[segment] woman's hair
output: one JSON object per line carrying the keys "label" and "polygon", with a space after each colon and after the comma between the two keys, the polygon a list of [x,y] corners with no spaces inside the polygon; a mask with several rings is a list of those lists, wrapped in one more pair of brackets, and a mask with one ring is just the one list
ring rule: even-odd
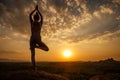
{"label": "woman's hair", "polygon": [[39,15],[37,11],[36,14],[34,16],[34,20],[39,20]]}

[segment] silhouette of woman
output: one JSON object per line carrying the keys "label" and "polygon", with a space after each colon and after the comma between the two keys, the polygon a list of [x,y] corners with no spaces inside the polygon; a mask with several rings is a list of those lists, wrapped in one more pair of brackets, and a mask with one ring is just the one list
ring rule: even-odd
{"label": "silhouette of woman", "polygon": [[[36,5],[36,8],[31,12],[29,16],[31,25],[31,32],[30,45],[31,55],[31,59],[34,71],[35,69],[36,71],[35,57],[35,48],[37,48],[41,49],[45,51],[48,51],[49,49],[41,40],[41,35],[40,34],[43,22],[43,17],[38,9],[38,5]],[[32,18],[34,15],[34,19]]]}

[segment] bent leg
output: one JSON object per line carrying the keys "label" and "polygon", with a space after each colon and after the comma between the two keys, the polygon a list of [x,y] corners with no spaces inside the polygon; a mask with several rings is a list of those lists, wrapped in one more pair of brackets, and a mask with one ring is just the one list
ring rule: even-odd
{"label": "bent leg", "polygon": [[49,49],[46,44],[45,45],[42,41],[38,43],[40,49],[41,49],[45,51],[49,51]]}

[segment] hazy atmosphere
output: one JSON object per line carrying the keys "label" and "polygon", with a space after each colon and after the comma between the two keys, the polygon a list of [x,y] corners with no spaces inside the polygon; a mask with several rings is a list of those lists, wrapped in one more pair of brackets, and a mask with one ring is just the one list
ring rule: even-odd
{"label": "hazy atmosphere", "polygon": [[[30,27],[29,14],[35,7],[36,4],[38,4],[40,12],[42,13],[43,17],[43,25],[41,34],[42,38],[42,41],[46,43],[48,46],[50,50],[47,52],[37,49],[36,50],[36,60],[39,61],[90,61],[99,60],[107,58],[113,58],[116,60],[120,60],[120,0],[37,0],[0,0],[0,60],[9,60],[26,61],[30,61],[30,51],[29,40],[31,35],[30,31]],[[69,53],[70,54],[65,54],[65,53]]]}

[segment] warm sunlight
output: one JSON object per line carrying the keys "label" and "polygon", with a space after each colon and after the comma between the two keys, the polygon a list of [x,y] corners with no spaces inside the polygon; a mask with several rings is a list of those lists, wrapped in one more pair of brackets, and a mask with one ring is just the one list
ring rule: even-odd
{"label": "warm sunlight", "polygon": [[71,57],[71,51],[69,50],[65,50],[63,53],[64,57],[69,58]]}

